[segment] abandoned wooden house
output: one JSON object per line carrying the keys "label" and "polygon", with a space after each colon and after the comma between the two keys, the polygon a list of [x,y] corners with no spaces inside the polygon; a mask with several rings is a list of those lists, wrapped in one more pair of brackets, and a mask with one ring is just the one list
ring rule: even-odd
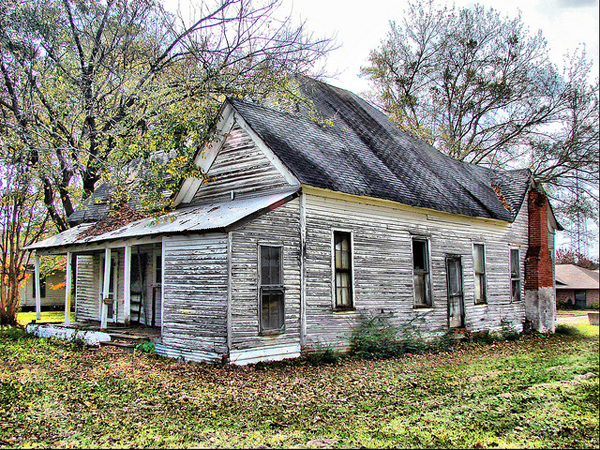
{"label": "abandoned wooden house", "polygon": [[[392,324],[436,335],[456,327],[472,331],[500,329],[506,323],[521,331],[525,325],[543,332],[554,331],[556,313],[553,268],[554,231],[559,227],[544,193],[532,181],[529,170],[500,171],[457,161],[399,130],[385,115],[355,94],[317,81],[304,79],[300,89],[312,107],[282,110],[236,99],[225,100],[215,126],[219,137],[198,151],[195,162],[213,181],[187,179],[175,196],[176,209],[162,217],[142,219],[101,235],[86,235],[92,224],[85,222],[30,247],[39,254],[64,254],[76,256],[75,318],[126,324],[136,322],[160,329],[157,353],[189,360],[227,361],[240,364],[299,356],[303,348],[317,343],[347,346],[352,331],[364,317],[384,314]],[[73,286],[68,267],[67,286]],[[79,220],[85,220],[86,212],[79,212]]]}

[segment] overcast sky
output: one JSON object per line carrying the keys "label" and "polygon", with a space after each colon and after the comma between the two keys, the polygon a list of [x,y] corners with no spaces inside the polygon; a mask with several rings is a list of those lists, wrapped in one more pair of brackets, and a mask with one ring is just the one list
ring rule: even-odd
{"label": "overcast sky", "polygon": [[[380,44],[388,32],[390,20],[401,21],[408,0],[366,0],[351,2],[347,0],[284,0],[284,9],[307,21],[307,29],[312,30],[318,35],[335,35],[337,43],[341,46],[330,55],[326,64],[330,73],[339,73],[331,83],[358,93],[369,89],[369,82],[359,77],[360,67],[368,64],[369,52]],[[599,21],[598,0],[483,0],[476,2],[468,0],[457,0],[453,3],[458,7],[469,6],[478,3],[488,7],[492,7],[514,18],[521,10],[523,23],[530,28],[533,34],[540,29],[548,42],[553,60],[558,63],[562,61],[564,54],[577,48],[580,44],[585,43],[588,57],[594,61],[594,76],[598,77],[599,29]],[[441,6],[447,3],[441,0],[435,2]]]}

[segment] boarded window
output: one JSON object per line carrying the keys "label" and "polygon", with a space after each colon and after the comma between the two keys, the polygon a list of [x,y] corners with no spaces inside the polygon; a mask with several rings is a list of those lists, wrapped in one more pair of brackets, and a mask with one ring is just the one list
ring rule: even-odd
{"label": "boarded window", "polygon": [[348,309],[353,307],[352,284],[352,260],[351,237],[350,233],[336,231],[334,234],[334,249],[335,271],[335,309]]}
{"label": "boarded window", "polygon": [[428,241],[424,239],[413,239],[413,268],[414,280],[415,302],[415,307],[424,307],[431,306],[431,287],[429,265],[429,258]]}
{"label": "boarded window", "polygon": [[282,248],[271,246],[260,246],[260,308],[260,324],[261,332],[275,332],[283,330],[285,321],[284,294],[282,263]]}
{"label": "boarded window", "polygon": [[487,299],[486,284],[485,259],[485,248],[483,244],[474,244],[474,262],[475,284],[475,303],[485,303]]}
{"label": "boarded window", "polygon": [[510,261],[511,283],[511,291],[512,301],[516,302],[521,300],[521,289],[520,268],[520,264],[519,249],[510,249]]}

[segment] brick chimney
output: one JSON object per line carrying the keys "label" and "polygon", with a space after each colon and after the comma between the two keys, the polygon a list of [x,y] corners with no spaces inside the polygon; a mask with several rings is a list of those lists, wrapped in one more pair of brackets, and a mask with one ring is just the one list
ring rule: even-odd
{"label": "brick chimney", "polygon": [[534,187],[528,194],[528,230],[529,234],[528,249],[525,264],[525,304],[526,320],[530,328],[542,332],[554,332],[556,317],[556,301],[554,285],[554,263],[549,245],[549,212],[550,207],[547,197]]}

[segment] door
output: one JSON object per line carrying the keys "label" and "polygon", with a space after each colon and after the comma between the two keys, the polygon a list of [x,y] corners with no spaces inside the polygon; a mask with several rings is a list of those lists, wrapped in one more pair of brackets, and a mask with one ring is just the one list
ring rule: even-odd
{"label": "door", "polygon": [[578,309],[585,309],[586,307],[586,291],[584,290],[575,290],[575,308]]}
{"label": "door", "polygon": [[464,326],[464,306],[463,283],[461,257],[449,257],[446,259],[447,277],[448,314],[449,328],[459,328]]}

